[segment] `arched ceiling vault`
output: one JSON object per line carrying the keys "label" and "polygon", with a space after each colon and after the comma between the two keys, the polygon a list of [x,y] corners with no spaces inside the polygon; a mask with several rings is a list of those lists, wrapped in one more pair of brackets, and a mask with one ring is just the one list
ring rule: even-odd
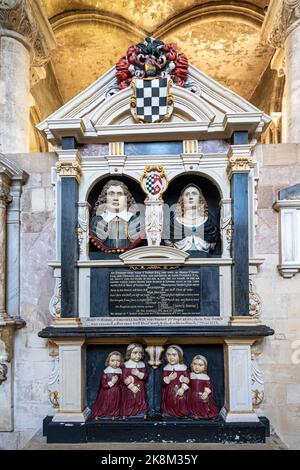
{"label": "arched ceiling vault", "polygon": [[56,76],[63,99],[67,101],[84,89],[114,65],[131,44],[142,41],[146,35],[150,35],[168,42],[175,42],[179,49],[186,54],[192,64],[247,99],[251,97],[270,61],[273,50],[260,44],[260,30],[264,16],[264,7],[270,2],[266,0],[241,1],[169,0],[103,0],[99,1],[85,0],[42,0],[59,44],[53,55],[52,60]]}

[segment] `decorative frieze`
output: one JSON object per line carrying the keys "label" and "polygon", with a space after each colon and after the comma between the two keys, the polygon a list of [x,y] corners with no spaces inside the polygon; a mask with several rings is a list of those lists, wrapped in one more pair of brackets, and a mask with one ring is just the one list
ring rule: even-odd
{"label": "decorative frieze", "polygon": [[0,0],[0,36],[10,36],[22,42],[25,46],[29,47],[32,53],[32,65],[36,67],[41,67],[47,63],[50,59],[51,50],[56,46],[56,41],[51,27],[39,1],[35,0]]}

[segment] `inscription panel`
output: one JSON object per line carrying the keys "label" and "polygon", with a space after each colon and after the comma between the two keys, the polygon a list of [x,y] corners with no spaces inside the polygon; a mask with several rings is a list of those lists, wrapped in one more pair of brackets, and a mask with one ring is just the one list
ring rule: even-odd
{"label": "inscription panel", "polygon": [[155,270],[135,271],[127,269],[91,268],[91,317],[109,316],[114,317],[173,317],[202,316],[215,317],[220,315],[219,294],[219,266],[209,267],[190,268],[186,267],[175,270]]}
{"label": "inscription panel", "polygon": [[199,271],[186,271],[179,270],[175,271],[146,271],[110,272],[110,315],[184,315],[196,315],[201,313],[200,288],[201,279]]}

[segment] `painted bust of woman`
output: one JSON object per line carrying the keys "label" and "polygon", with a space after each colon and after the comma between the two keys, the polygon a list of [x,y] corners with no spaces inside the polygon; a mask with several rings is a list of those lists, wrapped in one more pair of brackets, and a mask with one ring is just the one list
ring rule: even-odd
{"label": "painted bust of woman", "polygon": [[91,240],[101,251],[115,253],[121,253],[137,246],[142,240],[142,236],[141,219],[140,214],[137,210],[135,200],[124,183],[116,180],[110,180],[104,186],[94,207],[93,214],[91,220],[91,231],[90,236]]}
{"label": "painted bust of woman", "polygon": [[200,188],[192,183],[182,190],[177,203],[175,213],[171,214],[170,233],[171,241],[166,241],[166,245],[172,246],[184,251],[201,251],[209,253],[214,251],[219,238],[219,231],[216,223],[212,215],[208,211],[208,205]]}

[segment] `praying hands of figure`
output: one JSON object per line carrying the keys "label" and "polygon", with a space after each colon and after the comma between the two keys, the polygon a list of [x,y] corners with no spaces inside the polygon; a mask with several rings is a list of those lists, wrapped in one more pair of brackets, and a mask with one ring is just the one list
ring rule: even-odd
{"label": "praying hands of figure", "polygon": [[111,380],[112,384],[115,385],[118,381],[118,376],[116,375],[114,375]]}
{"label": "praying hands of figure", "polygon": [[127,386],[133,383],[134,382],[134,378],[132,376],[128,376],[130,377],[125,378],[124,382]]}
{"label": "praying hands of figure", "polygon": [[185,389],[181,387],[181,388],[178,389],[176,393],[176,395],[180,396],[178,397],[183,397],[184,393],[185,393]]}
{"label": "praying hands of figure", "polygon": [[137,369],[133,369],[132,372],[133,375],[137,377],[141,380],[144,378],[144,373],[141,372]]}

